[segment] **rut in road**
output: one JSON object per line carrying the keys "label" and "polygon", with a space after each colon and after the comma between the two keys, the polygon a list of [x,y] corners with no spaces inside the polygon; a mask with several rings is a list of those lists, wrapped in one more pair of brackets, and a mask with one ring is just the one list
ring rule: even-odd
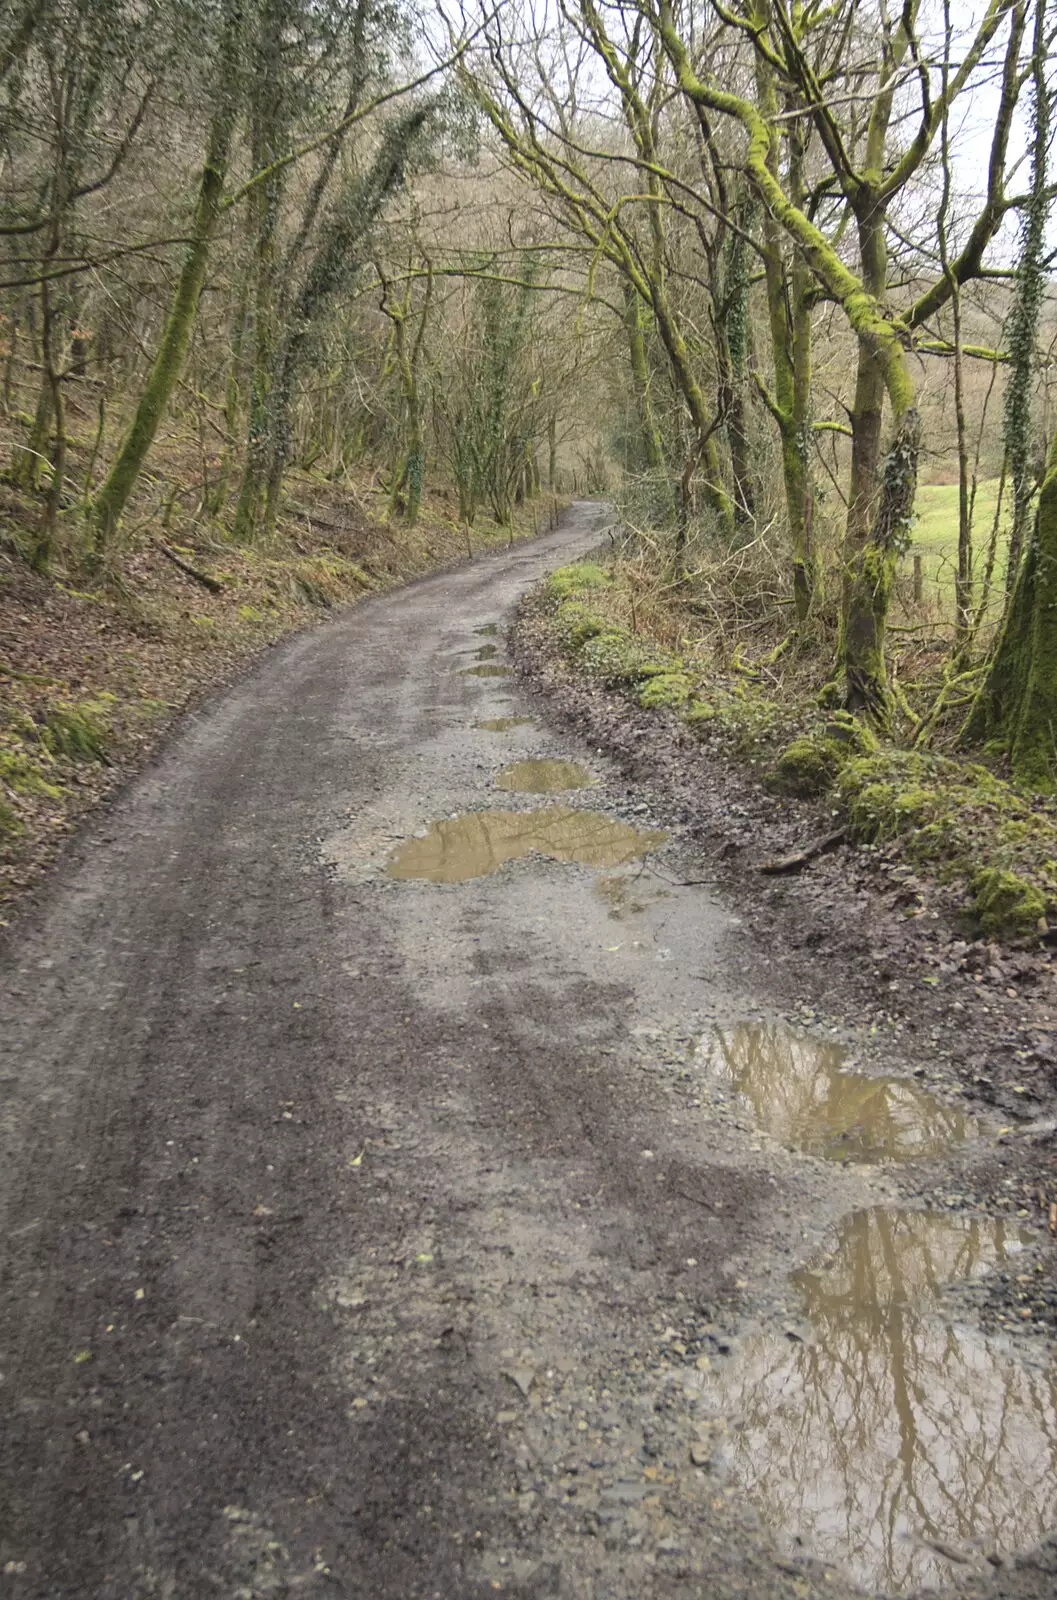
{"label": "rut in road", "polygon": [[[731,1435],[752,1439],[751,1393],[725,1414],[720,1372],[744,1350],[766,1365],[753,1386],[797,1381],[753,1337],[801,1348],[787,1272],[866,1215],[865,1238],[881,1236],[893,1190],[882,1166],[816,1160],[756,1124],[744,1097],[704,1094],[702,1048],[718,1022],[761,1016],[761,997],[728,940],[735,920],[710,893],[679,826],[624,790],[601,756],[550,730],[487,642],[527,584],[597,541],[604,508],[582,504],[544,539],[366,604],[273,652],[256,674],[187,726],[165,755],[83,839],[7,949],[0,1077],[1,1308],[0,1589],[6,1600],[285,1595],[635,1597],[850,1596],[854,1580],[905,1588],[934,1577],[974,1594],[1045,1595],[1052,1581],[1041,1563],[993,1572],[880,1496],[834,1555],[825,1520],[798,1501],[822,1559],[765,1528],[731,1462]],[[981,1518],[1013,1518],[1016,1543],[1037,1539],[1054,1504],[1003,1477],[997,1444]],[[1036,1456],[1054,1436],[1043,1379],[1035,1407],[1016,1393]],[[931,1265],[963,1242],[916,1230],[909,1246]],[[1016,1242],[989,1236],[975,1248],[983,1269]],[[968,1465],[944,1464],[939,1490],[957,1495]],[[755,1295],[755,1333],[735,1313],[741,1294]]]}

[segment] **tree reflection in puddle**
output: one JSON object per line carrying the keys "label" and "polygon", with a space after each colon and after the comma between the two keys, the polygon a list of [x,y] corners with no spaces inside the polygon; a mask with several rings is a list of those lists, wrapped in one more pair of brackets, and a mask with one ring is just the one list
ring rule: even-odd
{"label": "tree reflection in puddle", "polygon": [[701,1041],[708,1069],[727,1080],[748,1100],[761,1127],[786,1145],[820,1157],[867,1162],[910,1159],[938,1154],[976,1132],[972,1120],[905,1078],[876,1076],[843,1068],[844,1052],[838,1044],[825,1043],[778,1024],[744,1023],[728,1028],[716,1028]]}
{"label": "tree reflection in puddle", "polygon": [[772,1336],[748,1337],[737,1356],[709,1385],[713,1402],[732,1419],[727,1463],[738,1484],[765,1508],[774,1524],[822,1560],[841,1562],[859,1582],[900,1590],[950,1575],[948,1560],[933,1545],[1009,1550],[1033,1543],[1057,1520],[1057,1374],[1017,1360],[1007,1343],[945,1319],[936,1308],[941,1285],[982,1276],[1023,1248],[1018,1232],[1001,1223],[879,1208],[850,1217],[833,1256],[794,1275],[815,1331],[803,1344]]}

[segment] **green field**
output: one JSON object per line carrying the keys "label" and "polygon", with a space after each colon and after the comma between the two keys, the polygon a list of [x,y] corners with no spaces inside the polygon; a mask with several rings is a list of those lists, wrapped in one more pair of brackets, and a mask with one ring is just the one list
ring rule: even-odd
{"label": "green field", "polygon": [[[919,488],[915,509],[915,522],[910,549],[901,563],[901,576],[908,580],[912,574],[914,555],[922,557],[925,602],[928,606],[946,616],[952,612],[958,541],[958,485],[924,485]],[[977,486],[973,523],[974,571],[979,580],[982,576],[997,503],[999,479],[983,479]],[[1000,603],[1004,587],[1008,496],[1004,497],[994,580],[996,603]]]}

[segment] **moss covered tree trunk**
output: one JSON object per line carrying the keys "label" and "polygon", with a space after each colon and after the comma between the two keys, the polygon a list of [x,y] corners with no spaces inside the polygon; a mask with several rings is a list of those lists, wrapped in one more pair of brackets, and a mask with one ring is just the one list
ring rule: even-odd
{"label": "moss covered tree trunk", "polygon": [[864,714],[882,727],[889,723],[891,708],[885,661],[887,620],[897,560],[906,548],[916,492],[921,434],[920,414],[912,406],[902,414],[886,457],[867,539],[856,550],[843,623],[843,646],[847,708]]}
{"label": "moss covered tree trunk", "polygon": [[397,461],[393,471],[390,498],[390,516],[400,512],[408,526],[415,526],[419,516],[424,482],[426,453],[422,395],[419,380],[419,368],[432,295],[432,272],[428,271],[425,296],[414,337],[409,339],[408,322],[412,312],[411,283],[407,286],[403,299],[399,304],[391,299],[389,286],[385,283],[381,308],[392,324],[392,366],[398,378],[404,414],[404,430]]}
{"label": "moss covered tree trunk", "polygon": [[1040,790],[1053,791],[1057,774],[1057,436],[1054,432],[1034,520],[994,659],[966,726],[964,740],[971,743],[989,740],[1007,753],[1014,778]]}
{"label": "moss covered tree trunk", "polygon": [[[779,429],[784,493],[790,538],[793,595],[798,626],[803,627],[812,611],[817,581],[813,524],[813,489],[808,448],[811,408],[812,354],[809,291],[812,277],[799,252],[793,253],[791,266],[787,268],[783,250],[783,232],[769,208],[763,208],[763,258],[775,395],[766,398]],[[790,201],[797,206],[803,203],[804,143],[796,121],[788,123]],[[777,117],[777,102],[770,65],[759,57],[756,66],[756,86],[759,105],[773,125]],[[767,157],[767,170],[777,179],[779,161],[778,138],[771,139]]]}
{"label": "moss covered tree trunk", "polygon": [[265,0],[253,52],[254,72],[252,111],[251,163],[253,171],[270,173],[251,193],[249,203],[249,231],[253,248],[252,371],[247,444],[232,533],[238,543],[250,544],[261,534],[267,521],[268,486],[275,421],[272,393],[280,334],[279,238],[286,185],[286,170],[276,165],[285,150],[290,88],[283,50],[295,15],[289,0]]}
{"label": "moss covered tree trunk", "polygon": [[[845,536],[840,655],[845,681],[845,701],[849,710],[862,712],[883,727],[890,721],[891,705],[885,662],[885,632],[896,563],[906,545],[916,493],[921,420],[913,404],[913,385],[896,329],[883,325],[857,330],[857,367],[855,395],[851,414],[852,450],[849,502]],[[879,302],[885,291],[887,271],[883,211],[867,196],[858,213],[860,252],[865,290]],[[881,470],[883,416],[886,395],[892,403],[894,436]]]}
{"label": "moss covered tree trunk", "polygon": [[639,430],[639,441],[646,468],[659,474],[667,471],[662,440],[653,410],[650,388],[650,375],[639,294],[629,282],[624,287],[625,309],[624,325],[627,337],[631,377]]}
{"label": "moss covered tree trunk", "polygon": [[[251,214],[255,236],[256,278],[252,317],[253,347],[250,405],[246,451],[232,532],[237,543],[252,544],[264,520],[273,422],[271,393],[278,340],[278,310],[276,294],[276,238],[279,216],[282,182],[281,176],[259,186],[252,196]],[[262,169],[272,156],[255,150],[254,167]]]}
{"label": "moss covered tree trunk", "polygon": [[217,98],[207,141],[207,148],[191,230],[191,237],[161,340],[131,424],[120,449],[96,497],[92,512],[94,550],[97,558],[104,558],[137,482],[184,365],[208,263],[210,248],[223,208],[223,195],[235,123],[242,10],[238,0],[227,0],[218,66]]}

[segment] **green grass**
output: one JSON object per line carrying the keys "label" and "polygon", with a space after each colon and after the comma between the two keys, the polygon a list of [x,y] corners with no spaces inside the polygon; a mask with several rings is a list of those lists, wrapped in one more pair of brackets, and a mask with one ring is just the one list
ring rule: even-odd
{"label": "green grass", "polygon": [[[913,559],[916,554],[922,557],[925,598],[945,616],[952,615],[958,544],[959,498],[957,485],[922,485],[918,491],[911,548],[901,563],[901,574],[908,582],[913,572]],[[979,580],[982,576],[997,503],[999,479],[982,479],[977,487],[973,523],[974,569]],[[1000,605],[1003,593],[1008,529],[1008,494],[1004,498],[994,579],[993,597],[996,606]]]}

